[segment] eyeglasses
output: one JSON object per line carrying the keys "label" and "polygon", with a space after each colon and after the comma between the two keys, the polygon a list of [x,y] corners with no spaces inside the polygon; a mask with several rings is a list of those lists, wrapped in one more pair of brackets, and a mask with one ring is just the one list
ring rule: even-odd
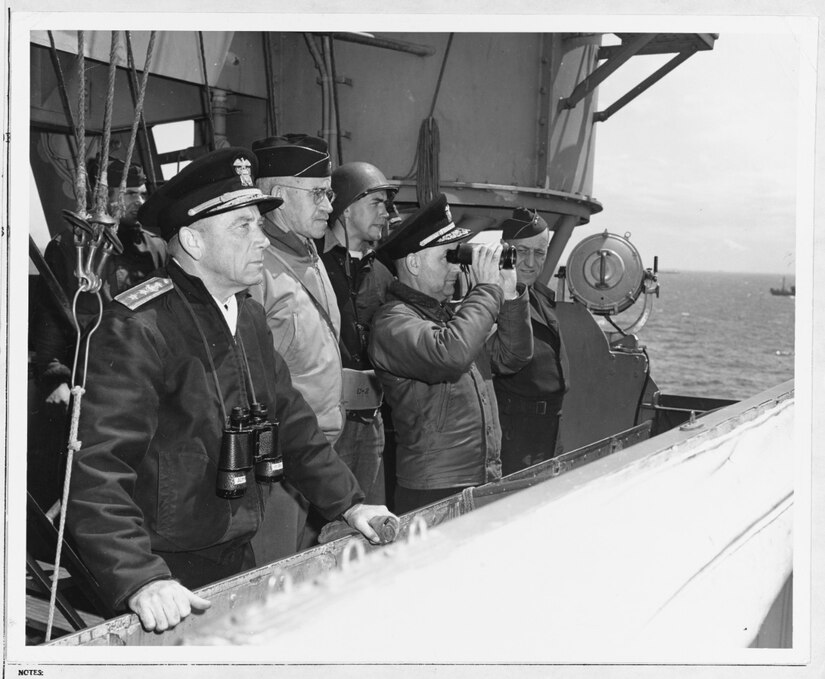
{"label": "eyeglasses", "polygon": [[325,197],[331,203],[335,200],[336,194],[332,189],[320,187],[310,189],[294,186],[287,186],[286,188],[298,190],[310,193],[315,204],[318,205],[322,204]]}

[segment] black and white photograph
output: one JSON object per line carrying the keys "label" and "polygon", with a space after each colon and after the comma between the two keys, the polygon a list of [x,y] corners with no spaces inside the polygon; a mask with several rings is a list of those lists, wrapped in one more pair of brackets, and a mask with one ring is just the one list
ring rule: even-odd
{"label": "black and white photograph", "polygon": [[825,677],[822,417],[823,243],[815,224],[823,219],[823,12],[819,2],[516,2],[286,3],[225,7],[216,2],[58,3],[6,0],[0,265],[4,338],[4,675],[59,677],[253,677],[269,671],[287,677]]}

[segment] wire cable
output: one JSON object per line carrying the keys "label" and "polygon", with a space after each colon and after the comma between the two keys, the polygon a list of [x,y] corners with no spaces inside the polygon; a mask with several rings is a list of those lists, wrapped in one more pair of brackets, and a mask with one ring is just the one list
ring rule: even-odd
{"label": "wire cable", "polygon": [[211,94],[208,79],[208,75],[205,51],[205,43],[202,30],[197,32],[201,64],[203,75],[203,81],[205,92],[205,108],[207,119],[209,139],[208,144],[210,152],[216,149],[215,140],[214,121],[211,100]]}
{"label": "wire cable", "polygon": [[343,157],[341,127],[339,111],[340,111],[339,103],[336,65],[334,51],[334,40],[331,38],[327,38],[328,42],[328,48],[333,108],[337,147],[338,163],[339,166],[344,163]]}

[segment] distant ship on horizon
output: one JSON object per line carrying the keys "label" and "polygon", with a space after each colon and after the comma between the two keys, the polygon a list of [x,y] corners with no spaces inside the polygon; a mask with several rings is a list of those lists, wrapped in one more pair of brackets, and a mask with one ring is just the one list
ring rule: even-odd
{"label": "distant ship on horizon", "polygon": [[775,296],[795,296],[795,285],[791,285],[790,287],[786,287],[785,282],[785,276],[782,279],[782,288],[770,288],[770,293]]}

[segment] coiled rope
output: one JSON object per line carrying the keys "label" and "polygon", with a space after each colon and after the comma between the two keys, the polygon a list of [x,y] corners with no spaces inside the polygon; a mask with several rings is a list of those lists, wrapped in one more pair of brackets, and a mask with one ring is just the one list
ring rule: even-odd
{"label": "coiled rope", "polygon": [[419,206],[430,202],[439,191],[440,179],[439,157],[440,153],[440,135],[437,122],[433,116],[454,34],[450,33],[447,43],[430,109],[429,115],[422,123],[419,130],[416,158],[416,193]]}

